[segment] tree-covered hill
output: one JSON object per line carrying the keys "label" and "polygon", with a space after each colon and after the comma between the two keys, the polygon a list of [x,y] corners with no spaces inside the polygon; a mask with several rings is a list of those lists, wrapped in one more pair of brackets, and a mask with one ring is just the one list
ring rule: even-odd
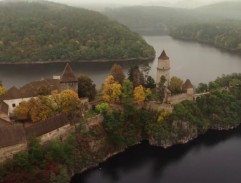
{"label": "tree-covered hill", "polygon": [[224,19],[236,19],[240,20],[241,18],[241,2],[235,1],[228,2],[226,1],[227,2],[222,2],[214,4],[213,4],[206,6],[200,7],[194,10],[197,12],[199,12],[207,15],[208,16],[214,16]]}
{"label": "tree-covered hill", "polygon": [[153,47],[149,46],[139,35],[130,31],[127,27],[109,19],[99,13],[83,9],[71,7],[59,4],[46,2],[16,2],[14,3],[0,2],[0,62],[25,62],[66,60],[75,61],[97,59],[120,59],[142,57],[153,57],[155,54]]}
{"label": "tree-covered hill", "polygon": [[172,29],[171,32],[172,37],[183,39],[192,40],[204,43],[210,44],[223,49],[231,51],[234,51],[238,53],[241,53],[241,21],[221,21],[223,22],[201,23],[197,23],[185,24]]}

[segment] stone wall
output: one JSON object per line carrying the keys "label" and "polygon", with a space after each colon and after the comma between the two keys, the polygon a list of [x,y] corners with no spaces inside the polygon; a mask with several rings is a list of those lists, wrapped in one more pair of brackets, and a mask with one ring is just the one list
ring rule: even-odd
{"label": "stone wall", "polygon": [[186,93],[181,94],[168,97],[168,103],[172,104],[173,105],[177,104],[185,100],[193,100],[193,95],[190,95]]}
{"label": "stone wall", "polygon": [[23,151],[27,149],[27,142],[23,143],[22,143],[11,146],[0,148],[0,163],[1,163],[8,159],[12,159],[14,155],[21,151]]}

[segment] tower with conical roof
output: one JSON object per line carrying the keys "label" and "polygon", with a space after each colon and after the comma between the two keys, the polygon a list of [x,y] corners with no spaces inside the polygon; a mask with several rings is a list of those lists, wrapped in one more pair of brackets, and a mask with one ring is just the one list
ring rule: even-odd
{"label": "tower with conical roof", "polygon": [[76,92],[77,94],[78,90],[78,81],[74,73],[73,72],[73,71],[69,64],[67,63],[63,73],[60,79],[60,90],[62,91],[68,89],[70,89]]}
{"label": "tower with conical roof", "polygon": [[161,54],[158,58],[157,72],[156,77],[156,83],[158,84],[160,82],[160,78],[163,76],[165,77],[167,81],[166,81],[165,85],[168,86],[170,79],[170,61],[168,56],[166,54],[164,49]]}

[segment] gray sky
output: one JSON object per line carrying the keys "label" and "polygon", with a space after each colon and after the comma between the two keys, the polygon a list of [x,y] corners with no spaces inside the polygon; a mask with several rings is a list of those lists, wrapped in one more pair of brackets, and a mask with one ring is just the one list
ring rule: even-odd
{"label": "gray sky", "polygon": [[241,0],[50,0],[52,1],[64,3],[69,4],[75,3],[76,4],[89,4],[93,3],[104,4],[108,3],[119,4],[139,4],[154,3],[158,4],[164,2],[162,3],[167,3],[174,4],[179,2],[183,2],[189,4],[187,3],[194,4],[200,4],[205,3],[205,4],[217,2],[226,1],[241,1]]}
{"label": "gray sky", "polygon": [[[194,8],[196,7],[210,4],[224,1],[229,2],[233,1],[237,1],[241,2],[241,0],[47,0],[50,1],[57,2],[70,5],[85,5],[98,6],[102,6],[107,7],[111,5],[117,6],[128,5],[149,5],[168,6],[174,7],[189,8]],[[36,0],[27,0],[30,1],[38,1]],[[20,0],[14,0],[17,1],[22,1]],[[0,1],[4,1],[2,0],[0,0]],[[7,1],[9,0],[5,0]]]}

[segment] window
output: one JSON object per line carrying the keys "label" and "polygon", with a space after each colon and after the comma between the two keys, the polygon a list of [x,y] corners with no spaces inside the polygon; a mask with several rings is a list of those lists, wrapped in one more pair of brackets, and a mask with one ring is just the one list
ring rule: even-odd
{"label": "window", "polygon": [[12,107],[16,107],[16,104],[14,103],[13,102]]}

